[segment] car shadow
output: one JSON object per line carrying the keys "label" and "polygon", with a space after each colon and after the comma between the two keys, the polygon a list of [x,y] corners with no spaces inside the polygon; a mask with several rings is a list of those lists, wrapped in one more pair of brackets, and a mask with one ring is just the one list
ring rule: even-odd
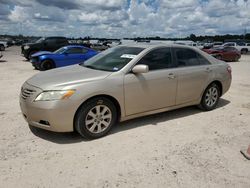
{"label": "car shadow", "polygon": [[[188,116],[201,113],[208,113],[206,112],[201,110],[195,106],[189,106],[191,107],[186,107],[170,111],[142,117],[134,119],[119,123],[116,127],[115,125],[109,134],[110,135],[115,134],[119,132],[126,131],[132,129],[150,125],[156,125],[156,126],[160,123],[165,122],[171,120],[177,119]],[[76,143],[84,141],[86,142],[93,141],[91,140],[85,139],[81,137],[78,133],[74,132],[68,133],[60,133],[52,132],[30,126],[30,129],[32,133],[36,136],[48,141],[59,144],[67,144]],[[219,103],[218,104],[217,109],[221,108],[229,104],[231,102],[225,99],[220,99]]]}
{"label": "car shadow", "polygon": [[4,63],[8,61],[5,60],[0,60],[0,63]]}

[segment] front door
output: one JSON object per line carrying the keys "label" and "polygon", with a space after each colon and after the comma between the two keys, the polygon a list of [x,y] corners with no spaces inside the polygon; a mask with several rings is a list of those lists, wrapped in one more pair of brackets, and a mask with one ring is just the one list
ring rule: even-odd
{"label": "front door", "polygon": [[170,48],[159,48],[151,51],[142,58],[137,64],[143,64],[148,65],[149,69],[148,73],[139,74],[129,73],[125,75],[124,80],[125,106],[126,116],[144,112],[155,110],[175,105],[176,96],[177,78],[174,71],[172,57]]}

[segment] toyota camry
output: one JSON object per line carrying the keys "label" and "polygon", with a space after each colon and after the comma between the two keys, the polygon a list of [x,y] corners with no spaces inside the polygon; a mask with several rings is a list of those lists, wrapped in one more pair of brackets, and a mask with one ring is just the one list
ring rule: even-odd
{"label": "toyota camry", "polygon": [[228,64],[213,57],[198,49],[189,46],[156,44],[152,45],[148,44],[134,44],[114,47],[99,54],[81,64],[51,70],[39,73],[26,81],[21,88],[20,99],[20,104],[23,115],[29,125],[52,131],[61,132],[65,132],[76,131],[84,137],[92,139],[101,137],[107,134],[116,123],[122,121],[138,117],[170,110],[192,105],[197,105],[202,109],[207,111],[212,110],[216,107],[221,96],[230,89],[231,79],[231,68]]}

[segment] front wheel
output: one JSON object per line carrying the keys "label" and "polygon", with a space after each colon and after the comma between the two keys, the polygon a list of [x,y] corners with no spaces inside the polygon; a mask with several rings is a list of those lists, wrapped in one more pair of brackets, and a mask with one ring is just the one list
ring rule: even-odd
{"label": "front wheel", "polygon": [[117,113],[115,105],[108,99],[103,97],[98,97],[86,102],[86,103],[81,106],[76,115],[75,120],[75,128],[80,135],[86,138],[90,139],[94,139],[99,138],[106,135],[117,121]]}
{"label": "front wheel", "polygon": [[44,62],[43,60],[39,66],[39,70],[44,71],[54,68],[55,68],[54,64],[55,63],[50,60],[44,60]]}
{"label": "front wheel", "polygon": [[208,86],[203,94],[200,105],[199,106],[204,110],[208,111],[213,110],[217,106],[220,96],[220,90],[217,84],[213,83]]}

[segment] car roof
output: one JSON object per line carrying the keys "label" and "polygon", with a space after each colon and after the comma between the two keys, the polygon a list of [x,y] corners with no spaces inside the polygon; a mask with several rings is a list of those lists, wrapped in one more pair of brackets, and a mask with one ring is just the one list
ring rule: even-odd
{"label": "car roof", "polygon": [[68,48],[73,48],[77,47],[80,48],[78,47],[83,48],[88,48],[82,45],[68,45],[63,47]]}
{"label": "car roof", "polygon": [[195,49],[197,49],[193,47],[188,45],[176,44],[173,43],[169,44],[162,43],[158,42],[160,43],[136,43],[121,45],[119,46],[130,47],[135,47],[147,49],[150,48],[165,47],[174,47],[179,48],[177,47],[181,48],[179,47],[184,48]]}

